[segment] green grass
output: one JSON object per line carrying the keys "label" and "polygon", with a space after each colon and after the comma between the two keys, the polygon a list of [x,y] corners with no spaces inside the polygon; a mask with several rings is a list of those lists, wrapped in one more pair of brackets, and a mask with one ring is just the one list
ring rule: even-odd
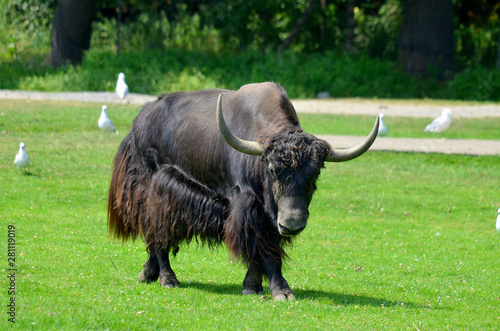
{"label": "green grass", "polygon": [[[141,241],[122,244],[107,237],[106,220],[106,197],[110,179],[112,158],[140,107],[125,105],[108,105],[111,117],[120,132],[119,136],[103,134],[97,128],[100,104],[22,101],[6,102],[0,103],[0,223],[2,227],[1,273],[0,290],[6,294],[7,284],[6,240],[8,223],[16,225],[16,292],[17,312],[15,325],[9,325],[6,314],[2,313],[0,329],[41,330],[110,329],[221,329],[225,330],[294,329],[446,329],[498,329],[500,325],[500,286],[498,282],[500,238],[493,225],[500,202],[498,193],[500,157],[476,157],[453,155],[394,153],[385,152],[369,153],[353,161],[327,165],[318,181],[318,190],[310,207],[311,215],[308,226],[288,251],[291,257],[284,271],[285,276],[296,294],[297,302],[275,303],[266,288],[263,296],[240,296],[241,286],[245,271],[241,265],[229,259],[226,248],[211,250],[194,244],[182,248],[172,263],[183,288],[168,290],[155,284],[137,284],[136,279],[147,256]],[[28,174],[19,176],[12,161],[21,141],[25,142],[32,164]],[[5,312],[8,297],[2,294],[1,301]],[[316,129],[311,120],[308,126],[314,134]]]}
{"label": "green grass", "polygon": [[[425,133],[423,131],[427,124],[431,122],[432,118],[396,117],[385,116],[384,121],[389,131],[388,137],[395,138],[400,138],[404,137],[413,138],[431,138],[466,139],[479,139],[500,140],[500,117],[482,118],[452,118],[452,125],[449,130],[439,134]],[[303,129],[314,134],[357,135],[363,136],[368,134],[373,126],[375,116],[362,116],[342,115],[320,114],[311,114],[301,113],[299,117]]]}

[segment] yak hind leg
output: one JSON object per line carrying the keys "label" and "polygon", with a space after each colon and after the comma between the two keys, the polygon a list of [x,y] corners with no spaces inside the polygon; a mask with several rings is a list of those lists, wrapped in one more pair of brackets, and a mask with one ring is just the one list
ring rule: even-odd
{"label": "yak hind leg", "polygon": [[251,262],[243,282],[243,286],[242,295],[263,294],[262,279],[262,272],[257,264]]}
{"label": "yak hind leg", "polygon": [[160,273],[160,268],[156,252],[155,245],[150,245],[149,250],[149,258],[143,265],[143,269],[140,273],[138,278],[138,282],[144,282],[149,283],[158,280]]}
{"label": "yak hind leg", "polygon": [[[169,288],[180,287],[179,283],[174,272],[171,268],[169,258],[170,246],[165,249],[161,248],[159,244],[151,244],[149,247],[149,258],[143,266],[144,267],[139,276],[138,281],[147,283],[154,282],[159,279],[160,285]],[[174,252],[178,251],[178,247],[174,248]]]}
{"label": "yak hind leg", "polygon": [[[175,274],[170,265],[169,256],[170,246],[167,246],[167,248],[161,248],[157,249],[157,257],[160,270],[159,273],[159,282],[161,286],[169,288],[179,288],[180,284]],[[173,249],[175,250],[177,247]]]}

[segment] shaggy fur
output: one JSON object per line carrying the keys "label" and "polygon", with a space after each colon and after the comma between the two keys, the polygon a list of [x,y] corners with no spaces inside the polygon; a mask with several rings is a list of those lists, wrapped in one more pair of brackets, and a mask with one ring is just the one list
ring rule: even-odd
{"label": "shaggy fur", "polygon": [[[239,91],[213,90],[173,93],[145,106],[134,121],[131,131],[122,142],[115,157],[108,201],[108,227],[114,237],[125,240],[145,237],[149,258],[139,276],[139,282],[150,282],[159,279],[162,286],[178,288],[179,282],[169,263],[169,251],[177,252],[182,242],[200,241],[211,246],[225,243],[231,253],[242,260],[249,268],[243,283],[243,294],[262,293],[262,277],[268,277],[272,296],[278,300],[293,298],[293,293],[281,273],[282,262],[286,255],[284,248],[306,226],[309,206],[321,168],[331,150],[328,144],[301,130],[295,110],[283,89],[274,83],[244,85]],[[231,148],[222,138],[215,120],[216,101],[219,94],[224,96],[224,116],[234,135],[259,142],[264,149],[263,156],[245,155]]]}
{"label": "shaggy fur", "polygon": [[229,204],[228,199],[218,194],[202,184],[174,165],[161,165],[138,162],[133,158],[138,154],[133,149],[132,136],[128,135],[120,146],[114,161],[114,170],[108,200],[108,219],[110,232],[117,238],[121,238],[125,241],[130,238],[135,239],[140,235],[148,237],[152,241],[159,243],[162,248],[171,247],[178,247],[182,241],[190,242],[195,236],[210,245],[219,244],[224,240],[223,227],[224,221],[227,217]]}

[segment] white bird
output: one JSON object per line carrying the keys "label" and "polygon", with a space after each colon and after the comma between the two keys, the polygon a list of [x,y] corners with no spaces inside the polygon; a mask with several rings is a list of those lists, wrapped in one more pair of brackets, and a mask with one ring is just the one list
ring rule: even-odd
{"label": "white bird", "polygon": [[115,127],[110,119],[109,120],[107,109],[108,109],[106,105],[103,105],[100,117],[98,121],[98,125],[101,130],[105,132],[113,132],[117,134],[119,133],[115,130]]}
{"label": "white bird", "polygon": [[388,135],[388,130],[383,120],[384,115],[385,114],[381,113],[379,115],[380,122],[379,123],[378,136],[383,136],[383,137]]}
{"label": "white bird", "polygon": [[14,162],[18,169],[18,175],[20,175],[20,168],[24,168],[28,167],[30,163],[29,158],[29,157],[26,152],[26,147],[24,143],[20,143],[20,147],[18,152],[16,155]]}
{"label": "white bird", "polygon": [[437,133],[442,132],[448,129],[451,125],[451,110],[448,108],[444,108],[441,115],[433,120],[430,124],[426,126],[424,132],[432,132]]}
{"label": "white bird", "polygon": [[127,95],[129,91],[128,85],[126,84],[125,80],[125,76],[123,73],[119,73],[115,91],[116,91],[117,95],[122,99],[124,99]]}
{"label": "white bird", "polygon": [[497,212],[496,228],[499,233],[500,231],[500,207]]}

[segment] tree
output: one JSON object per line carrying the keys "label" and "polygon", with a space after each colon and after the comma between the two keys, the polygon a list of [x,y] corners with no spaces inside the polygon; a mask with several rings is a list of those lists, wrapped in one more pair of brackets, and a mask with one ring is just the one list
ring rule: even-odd
{"label": "tree", "polygon": [[347,0],[346,13],[346,17],[345,40],[345,50],[349,53],[353,51],[354,45],[354,33],[355,25],[354,12],[355,0]]}
{"label": "tree", "polygon": [[56,8],[52,25],[51,48],[51,52],[46,61],[46,63],[57,67],[68,62],[68,61],[75,65],[81,63],[84,51],[89,49],[90,45],[91,31],[91,26],[94,14],[94,0],[59,0]]}
{"label": "tree", "polygon": [[310,4],[299,19],[297,23],[289,34],[287,38],[282,42],[278,49],[281,51],[286,49],[289,47],[293,40],[297,35],[302,27],[305,23],[307,19],[310,15],[316,6],[318,2],[317,0],[312,0]]}
{"label": "tree", "polygon": [[500,71],[500,32],[499,35],[498,47],[497,58],[497,69],[499,69]]}
{"label": "tree", "polygon": [[452,13],[453,7],[452,0],[402,0],[403,12],[402,23],[400,29],[398,63],[403,66],[407,73],[414,75],[419,75],[424,77],[434,75],[443,78],[446,71],[452,69],[453,45],[453,30]]}

